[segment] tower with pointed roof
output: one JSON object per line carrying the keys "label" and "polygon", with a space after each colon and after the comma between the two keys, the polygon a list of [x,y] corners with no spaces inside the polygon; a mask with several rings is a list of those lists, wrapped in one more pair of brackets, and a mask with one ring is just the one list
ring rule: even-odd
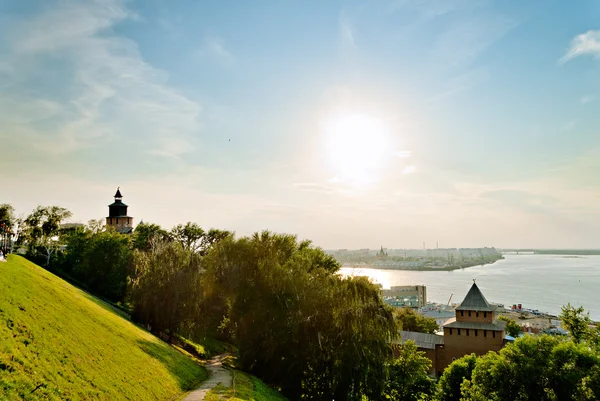
{"label": "tower with pointed roof", "polygon": [[122,202],[123,197],[120,191],[120,188],[118,188],[114,196],[114,202],[108,206],[109,208],[109,215],[106,219],[106,225],[113,228],[117,231],[126,234],[132,233],[133,229],[133,217],[128,216],[127,213],[128,205]]}
{"label": "tower with pointed roof", "polygon": [[483,355],[490,351],[499,351],[504,345],[506,322],[496,319],[496,306],[490,305],[479,288],[474,282],[462,303],[455,310],[456,320],[443,325],[444,337],[444,349],[441,362],[438,366],[443,369],[457,359],[465,355],[473,353]]}

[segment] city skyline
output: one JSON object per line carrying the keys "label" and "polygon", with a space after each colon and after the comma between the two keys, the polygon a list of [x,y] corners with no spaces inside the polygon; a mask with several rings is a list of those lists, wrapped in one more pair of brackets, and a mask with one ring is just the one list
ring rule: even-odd
{"label": "city skyline", "polygon": [[590,0],[577,3],[536,1],[525,3],[409,0],[368,3],[358,1],[258,2],[245,5],[224,1],[217,6],[193,1],[0,1],[0,139],[3,201],[13,204],[18,215],[29,213],[37,204],[62,206],[72,211],[74,222],[105,218],[115,190],[119,185],[136,225],[141,219],[167,227],[189,221],[246,235],[265,229],[296,234],[326,249],[393,248],[421,248],[423,240],[451,247],[599,248],[596,237],[600,229],[600,121],[598,115],[600,78],[600,3]]}

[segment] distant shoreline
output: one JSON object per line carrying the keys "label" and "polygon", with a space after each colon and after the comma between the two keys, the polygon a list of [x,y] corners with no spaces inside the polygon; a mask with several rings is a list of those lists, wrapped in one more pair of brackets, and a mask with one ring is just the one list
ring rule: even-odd
{"label": "distant shoreline", "polygon": [[416,267],[394,266],[386,266],[364,265],[346,266],[342,266],[342,268],[349,268],[351,269],[362,268],[384,270],[417,271],[451,271],[473,267],[478,266],[482,266],[495,263],[495,262],[504,258],[498,258],[498,259],[481,263],[480,262],[467,265],[457,266],[434,267],[428,266]]}

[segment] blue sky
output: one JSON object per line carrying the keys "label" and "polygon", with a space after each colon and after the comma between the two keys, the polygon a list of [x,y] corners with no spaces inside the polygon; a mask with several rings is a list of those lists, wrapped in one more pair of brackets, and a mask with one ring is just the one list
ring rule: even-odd
{"label": "blue sky", "polygon": [[245,234],[264,229],[295,233],[327,248],[421,247],[423,241],[449,246],[599,247],[600,215],[600,1],[529,1],[454,1],[438,0],[245,2],[176,0],[18,1],[0,0],[0,137],[3,198],[25,214],[38,204],[58,204],[73,210],[75,222],[104,217],[116,187],[120,185],[133,217],[168,227],[188,220]]}

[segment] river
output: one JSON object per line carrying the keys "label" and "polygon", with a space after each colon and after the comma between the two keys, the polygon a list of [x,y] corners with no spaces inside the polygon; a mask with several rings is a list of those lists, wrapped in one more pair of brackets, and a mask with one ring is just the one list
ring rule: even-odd
{"label": "river", "polygon": [[387,270],[368,268],[341,268],[342,275],[353,275],[368,276],[385,288],[396,285],[426,285],[428,301],[446,303],[452,294],[452,303],[462,302],[474,279],[489,302],[502,303],[506,306],[521,303],[523,308],[530,308],[558,315],[562,306],[570,302],[573,306],[583,306],[593,320],[600,321],[600,256],[567,257],[556,255],[506,255],[504,259],[488,265],[478,266],[452,271],[423,271]]}

